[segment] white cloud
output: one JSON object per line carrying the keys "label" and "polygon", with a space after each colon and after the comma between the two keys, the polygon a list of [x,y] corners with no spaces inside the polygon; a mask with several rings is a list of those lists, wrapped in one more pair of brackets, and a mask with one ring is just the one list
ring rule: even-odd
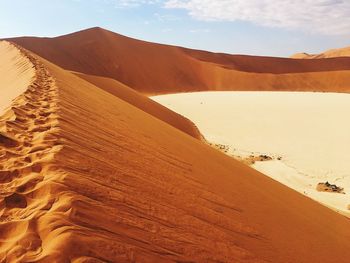
{"label": "white cloud", "polygon": [[329,35],[345,35],[350,33],[350,0],[254,0],[167,0],[163,6],[167,8],[178,8],[187,10],[190,16],[200,20],[213,21],[247,21],[259,25],[269,27],[276,27],[301,30]]}
{"label": "white cloud", "polygon": [[161,0],[114,0],[115,6],[117,8],[129,8],[138,7],[142,5],[149,4],[156,4],[161,2]]}

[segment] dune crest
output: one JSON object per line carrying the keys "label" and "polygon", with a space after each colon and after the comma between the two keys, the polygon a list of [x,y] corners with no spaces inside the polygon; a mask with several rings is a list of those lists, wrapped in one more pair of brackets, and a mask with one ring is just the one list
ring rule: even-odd
{"label": "dune crest", "polygon": [[[25,91],[15,99],[7,110],[0,118],[1,129],[0,136],[0,176],[1,198],[1,211],[0,230],[1,234],[0,247],[0,262],[33,262],[41,258],[47,244],[42,235],[44,231],[41,223],[44,218],[51,216],[53,206],[57,204],[58,195],[54,194],[55,180],[58,176],[58,171],[52,172],[52,161],[55,155],[61,148],[58,137],[57,106],[57,89],[55,89],[54,81],[46,69],[32,56],[27,52],[13,46],[9,52],[15,51],[26,57],[27,67],[33,67],[35,73]],[[10,86],[4,86],[4,90],[19,88],[14,92],[20,92],[24,87],[20,85],[29,81],[17,82]],[[7,73],[21,80],[23,74],[29,74],[25,70]]]}
{"label": "dune crest", "polygon": [[0,41],[0,55],[1,65],[0,69],[1,83],[1,91],[0,110],[0,114],[11,102],[17,96],[24,92],[32,80],[34,76],[35,72],[33,66],[27,58],[21,54],[17,48],[12,44],[6,41]]}

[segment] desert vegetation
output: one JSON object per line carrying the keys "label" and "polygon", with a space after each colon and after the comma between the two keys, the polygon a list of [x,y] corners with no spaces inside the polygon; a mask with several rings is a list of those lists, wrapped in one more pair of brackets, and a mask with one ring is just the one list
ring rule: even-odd
{"label": "desert vegetation", "polygon": [[345,189],[334,184],[330,184],[328,181],[324,183],[322,182],[319,183],[316,188],[318,190],[316,191],[325,192],[338,193],[345,194],[344,190]]}

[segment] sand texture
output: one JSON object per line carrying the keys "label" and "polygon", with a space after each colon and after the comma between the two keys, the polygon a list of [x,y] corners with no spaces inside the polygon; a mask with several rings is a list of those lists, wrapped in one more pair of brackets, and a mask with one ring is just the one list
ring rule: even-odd
{"label": "sand texture", "polygon": [[244,165],[157,118],[130,104],[135,97],[124,100],[27,51],[22,50],[35,68],[35,76],[25,92],[18,96],[1,118],[1,123],[6,129],[1,140],[1,156],[0,163],[1,183],[0,262],[6,262],[284,262],[344,262],[348,262],[350,255],[350,223],[348,219]]}
{"label": "sand texture", "polygon": [[65,69],[90,75],[111,78],[120,82],[133,89],[148,95],[194,91],[229,90],[308,91],[319,91],[350,92],[350,57],[303,60],[295,59],[251,56],[220,54],[152,43],[133,39],[99,28],[92,28],[75,33],[54,38],[46,38],[26,37],[10,39],[18,44]]}

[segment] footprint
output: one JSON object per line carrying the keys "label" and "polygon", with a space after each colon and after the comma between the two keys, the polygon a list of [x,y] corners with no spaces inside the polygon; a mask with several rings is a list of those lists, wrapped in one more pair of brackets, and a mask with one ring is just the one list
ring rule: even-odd
{"label": "footprint", "polygon": [[13,194],[4,198],[6,208],[26,208],[27,206],[27,202],[25,197],[24,196],[17,193],[13,193]]}
{"label": "footprint", "polygon": [[3,146],[8,148],[17,147],[19,144],[17,140],[16,142],[16,140],[9,137],[1,133],[0,134],[0,145],[4,145]]}
{"label": "footprint", "polygon": [[5,183],[9,182],[14,179],[14,178],[19,176],[19,172],[18,170],[15,170],[11,171],[0,171],[0,183]]}

